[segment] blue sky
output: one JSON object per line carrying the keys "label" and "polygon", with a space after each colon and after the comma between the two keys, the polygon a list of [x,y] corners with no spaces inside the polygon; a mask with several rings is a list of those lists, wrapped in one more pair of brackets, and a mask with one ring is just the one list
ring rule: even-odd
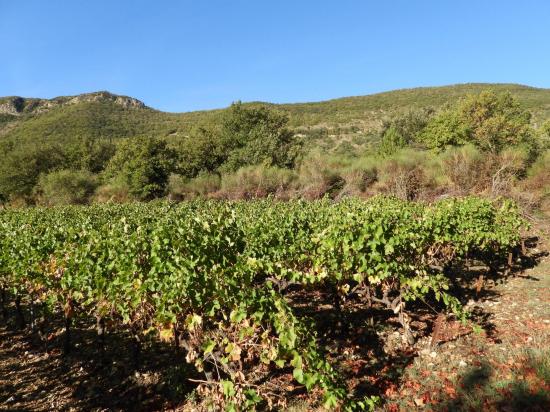
{"label": "blue sky", "polygon": [[389,0],[385,1],[315,0],[171,0],[0,0],[0,95],[20,95],[30,97],[51,97],[101,90],[133,96],[158,109],[169,111],[184,111],[224,107],[236,100],[282,102],[315,101],[344,96],[366,94],[399,88],[472,82],[510,82],[550,88],[550,1],[464,0]]}

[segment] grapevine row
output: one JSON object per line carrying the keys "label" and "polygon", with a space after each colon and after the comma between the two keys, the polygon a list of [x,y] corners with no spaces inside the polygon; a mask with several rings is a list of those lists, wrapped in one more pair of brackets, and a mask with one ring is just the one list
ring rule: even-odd
{"label": "grapevine row", "polygon": [[0,211],[0,287],[4,301],[8,293],[14,300],[21,324],[25,319],[20,309],[22,300],[29,303],[32,329],[37,312],[64,314],[67,352],[70,348],[70,327],[75,316],[95,318],[99,336],[104,334],[105,322],[130,332],[138,349],[144,335],[180,342],[187,350],[187,360],[207,377],[201,393],[220,399],[227,409],[250,408],[260,402],[272,402],[256,383],[275,368],[292,368],[294,379],[309,390],[321,390],[326,408],[342,405],[349,409],[372,406],[372,399],[350,403],[334,368],[327,362],[307,319],[297,316],[285,294],[289,287],[331,290],[335,309],[340,312],[344,301],[352,296],[364,305],[381,304],[397,313],[406,335],[410,340],[408,303],[417,299],[438,301],[459,316],[463,315],[459,298],[450,292],[453,272],[446,269],[469,259],[479,259],[496,268],[519,246],[521,228],[526,226],[513,202],[503,201],[497,204],[480,198],[448,199],[431,205],[378,196],[368,201],[350,200],[339,202],[272,201],[230,202],[199,201],[179,204],[160,203]]}

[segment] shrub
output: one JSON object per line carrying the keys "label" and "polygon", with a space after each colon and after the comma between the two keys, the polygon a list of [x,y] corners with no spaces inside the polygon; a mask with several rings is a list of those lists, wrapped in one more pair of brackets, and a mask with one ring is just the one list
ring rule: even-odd
{"label": "shrub", "polygon": [[263,197],[272,194],[282,196],[290,187],[295,178],[294,172],[290,170],[281,168],[264,166],[250,166],[242,168],[231,174],[222,175],[221,184],[221,189],[222,195],[231,198],[246,198]]}
{"label": "shrub", "polygon": [[77,171],[73,170],[60,170],[47,174],[41,175],[36,190],[38,203],[50,206],[53,205],[79,204],[84,204],[88,203],[97,185],[97,178],[88,171],[81,170]]}
{"label": "shrub", "polygon": [[509,148],[497,153],[482,152],[471,144],[460,148],[449,148],[440,156],[440,161],[442,173],[457,194],[485,193],[496,196],[509,194],[513,185],[517,180],[525,175],[529,159],[528,150],[522,147]]}
{"label": "shrub", "polygon": [[429,121],[426,127],[422,132],[419,140],[431,148],[442,150],[449,145],[458,145],[468,143],[473,144],[483,151],[494,153],[498,153],[505,148],[511,146],[526,145],[533,146],[535,141],[533,131],[530,125],[531,116],[529,111],[523,109],[517,100],[509,93],[498,94],[491,91],[484,91],[476,95],[469,95],[462,99],[453,107],[443,111]]}
{"label": "shrub", "polygon": [[373,156],[364,156],[354,160],[351,164],[342,167],[339,172],[346,183],[338,197],[351,196],[365,196],[370,188],[378,181],[380,158]]}
{"label": "shrub", "polygon": [[245,106],[239,102],[232,105],[225,115],[221,124],[218,140],[227,151],[224,163],[218,169],[223,172],[234,172],[243,167],[262,164],[269,166],[286,167],[292,167],[296,158],[301,150],[301,142],[295,139],[293,132],[287,129],[288,118],[286,114],[271,109],[265,105],[255,106],[249,105]]}
{"label": "shrub", "polygon": [[458,113],[451,110],[447,110],[440,113],[432,119],[418,136],[418,141],[426,145],[428,148],[442,150],[448,146],[454,146],[464,144],[468,139],[468,131],[467,126],[461,119]]}
{"label": "shrub", "polygon": [[380,154],[385,155],[391,155],[403,148],[418,140],[418,136],[426,126],[433,113],[432,109],[423,109],[421,110],[412,110],[400,115],[383,125],[383,130],[381,134],[381,143],[379,149]]}
{"label": "shrub", "polygon": [[302,196],[308,199],[316,199],[325,196],[335,198],[345,185],[345,180],[342,176],[342,171],[349,163],[349,161],[343,161],[337,157],[333,157],[316,152],[313,152],[303,160],[298,170],[298,185]]}
{"label": "shrub", "polygon": [[523,183],[523,186],[530,191],[534,191],[545,194],[550,192],[550,150],[545,151],[527,171],[527,177]]}
{"label": "shrub", "polygon": [[379,149],[380,153],[383,155],[391,155],[395,153],[401,149],[407,146],[408,143],[395,126],[391,125],[388,129],[386,129],[382,135],[381,143]]}
{"label": "shrub", "polygon": [[472,145],[468,145],[461,147],[450,147],[439,157],[442,174],[447,180],[457,194],[464,194],[476,192],[480,187],[481,181],[484,179],[479,175],[483,172],[484,166],[483,167],[484,157],[478,149]]}
{"label": "shrub", "polygon": [[132,201],[136,200],[134,196],[130,193],[130,189],[124,181],[119,179],[120,180],[113,180],[106,184],[99,186],[97,189],[93,200],[100,203],[123,203]]}
{"label": "shrub", "polygon": [[428,194],[428,189],[432,189],[435,185],[431,170],[431,159],[428,153],[412,149],[405,149],[398,152],[392,156],[381,160],[378,167],[379,171],[379,179],[375,189],[380,192],[393,195],[404,200],[413,200],[426,197]]}
{"label": "shrub", "polygon": [[201,196],[207,196],[218,191],[221,186],[221,180],[219,174],[203,173],[192,179],[185,178],[184,176],[174,174],[170,176],[168,187],[169,195],[171,199],[176,200],[189,199]]}

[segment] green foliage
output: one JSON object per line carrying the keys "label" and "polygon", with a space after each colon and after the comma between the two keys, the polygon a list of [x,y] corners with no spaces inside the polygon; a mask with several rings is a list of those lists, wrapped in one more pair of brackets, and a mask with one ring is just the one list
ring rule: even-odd
{"label": "green foliage", "polygon": [[393,124],[383,132],[379,150],[380,153],[384,155],[390,155],[407,146],[408,142],[405,138]]}
{"label": "green foliage", "polygon": [[219,139],[221,143],[227,150],[226,158],[220,169],[225,172],[235,171],[240,168],[245,166],[262,164],[266,166],[291,167],[300,150],[293,138],[293,133],[285,127],[289,119],[285,114],[271,110],[264,106],[256,107],[246,107],[239,103],[234,103],[222,121]]}
{"label": "green foliage", "polygon": [[484,150],[496,153],[506,146],[515,146],[530,141],[532,137],[530,126],[531,114],[521,106],[519,102],[509,93],[498,94],[489,91],[485,91],[476,96],[472,94],[461,100],[457,108],[458,113],[469,131],[469,140]]}
{"label": "green foliage", "polygon": [[443,149],[449,146],[463,145],[469,140],[467,127],[462,120],[457,112],[450,110],[445,110],[437,115],[429,122],[427,124],[424,130],[418,135],[418,140],[423,143],[428,147],[432,149]]}
{"label": "green foliage", "polygon": [[0,113],[0,129],[6,124],[13,120],[17,119],[17,116],[10,114],[4,113]]}
{"label": "green foliage", "polygon": [[425,129],[421,134],[420,138],[428,147],[442,149],[449,145],[456,145],[468,143],[472,143],[484,151],[498,153],[505,147],[525,144],[534,145],[533,131],[530,125],[531,116],[510,93],[504,93],[498,94],[491,91],[484,91],[477,95],[469,95],[462,99],[452,108],[441,113],[429,122]]}
{"label": "green foliage", "polygon": [[61,170],[40,176],[36,190],[39,199],[39,203],[50,206],[55,205],[82,204],[88,203],[97,186],[96,177],[86,170],[75,171],[73,170]]}
{"label": "green foliage", "polygon": [[130,194],[141,200],[148,200],[165,195],[169,177],[175,167],[176,154],[169,148],[164,140],[150,138],[122,139],[117,147],[116,153],[110,160],[104,174],[105,179],[120,182],[128,187]]}
{"label": "green foliage", "polygon": [[86,170],[92,173],[97,174],[103,171],[109,161],[115,153],[116,149],[116,145],[109,140],[103,139],[86,138],[84,139],[67,145],[62,149],[67,160],[66,163],[67,167],[78,170],[79,169]]}
{"label": "green foliage", "polygon": [[300,152],[300,145],[291,131],[286,128],[288,120],[287,116],[266,106],[244,105],[240,103],[235,103],[227,110],[219,120],[218,124],[207,124],[193,128],[188,136],[182,138],[172,139],[171,144],[178,154],[178,170],[181,175],[192,178],[201,173],[209,173],[216,172],[231,173],[242,167],[260,165],[282,167],[292,167],[296,158]]}
{"label": "green foliage", "polygon": [[14,148],[6,148],[4,152],[4,156],[0,155],[0,193],[6,198],[30,198],[34,188],[38,181],[40,175],[58,169],[63,168],[66,160],[59,145],[47,144],[42,145],[18,146]]}
{"label": "green foliage", "polygon": [[171,144],[178,156],[178,164],[177,169],[180,174],[189,178],[193,178],[202,173],[208,173],[216,171],[223,163],[226,159],[228,149],[219,138],[218,134],[213,128],[197,127],[192,130],[189,135],[182,139],[175,139]]}
{"label": "green foliage", "polygon": [[[15,210],[0,210],[0,287],[20,297],[31,295],[34,303],[47,306],[50,311],[63,311],[66,316],[95,316],[110,321],[113,328],[131,331],[138,336],[147,335],[170,341],[175,327],[187,343],[187,361],[199,371],[211,372],[212,380],[203,384],[200,393],[213,398],[218,408],[238,409],[261,402],[272,395],[260,385],[265,373],[288,368],[296,381],[307,389],[323,396],[322,403],[329,409],[341,407],[347,410],[373,409],[377,398],[364,398],[354,402],[341,385],[338,374],[328,361],[305,311],[294,311],[277,285],[290,281],[300,288],[334,291],[335,299],[358,299],[357,304],[368,305],[371,299],[377,299],[397,314],[406,328],[408,302],[432,298],[459,315],[464,315],[459,302],[449,287],[451,275],[437,269],[438,265],[463,264],[466,259],[479,258],[491,263],[501,261],[520,241],[519,231],[524,224],[515,205],[507,200],[497,204],[478,198],[451,199],[433,204],[412,203],[386,197],[378,197],[365,202],[350,200],[337,203],[296,201],[279,203],[269,200],[249,202],[190,202],[177,205],[163,203]],[[349,293],[355,287],[369,292],[361,295]]]}
{"label": "green foliage", "polygon": [[[307,163],[313,148],[332,154],[359,159],[366,154],[376,152],[380,140],[380,152],[389,157],[403,147],[420,144],[442,151],[448,145],[473,144],[487,153],[498,153],[508,146],[522,146],[529,154],[527,163],[534,161],[539,152],[550,146],[549,127],[543,120],[550,118],[550,94],[545,90],[513,85],[468,84],[448,87],[412,89],[315,103],[276,105],[260,103],[239,103],[223,110],[175,114],[156,111],[138,104],[127,106],[125,98],[103,92],[48,100],[15,98],[0,98],[0,104],[6,105],[8,114],[0,114],[0,200],[21,199],[31,203],[35,201],[33,194],[39,176],[57,170],[87,170],[95,174],[102,174],[116,150],[116,142],[121,139],[150,138],[163,140],[178,154],[175,172],[186,178],[193,178],[205,173],[232,173],[243,167],[260,165],[287,168]],[[314,197],[325,192],[334,193],[346,185],[345,170],[333,171],[321,166],[321,171],[309,173],[312,183],[303,188]],[[164,191],[153,189],[154,195],[139,192],[136,187],[143,175],[131,184],[126,177],[117,182],[111,179],[101,188],[102,194],[117,193],[115,197],[124,198],[123,192],[140,199],[158,195]],[[531,129],[528,109],[533,113],[532,123],[540,126],[535,134]],[[431,108],[442,110],[433,118]],[[381,125],[381,118],[391,120]],[[148,185],[146,177],[142,183]]]}
{"label": "green foliage", "polygon": [[396,117],[392,120],[384,125],[379,152],[385,155],[389,155],[393,154],[400,149],[405,147],[413,143],[418,140],[418,136],[426,126],[434,110],[428,109],[422,110],[411,110],[402,115]]}
{"label": "green foliage", "polygon": [[550,150],[550,120],[546,120],[548,121],[544,122],[539,131],[541,152],[542,151],[547,150]]}

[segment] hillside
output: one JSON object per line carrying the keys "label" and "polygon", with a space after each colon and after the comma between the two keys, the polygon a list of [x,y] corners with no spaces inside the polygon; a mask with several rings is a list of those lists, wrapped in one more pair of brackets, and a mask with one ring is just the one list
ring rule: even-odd
{"label": "hillside", "polygon": [[[67,142],[77,138],[102,138],[115,139],[120,137],[185,135],[193,126],[214,120],[223,110],[200,111],[185,113],[167,113],[150,108],[138,100],[105,92],[99,92],[74,96],[45,99],[10,97],[0,98],[0,137],[15,142],[43,139]],[[532,112],[535,126],[550,117],[550,90],[511,84],[466,84],[452,86],[406,89],[364,96],[348,97],[313,103],[275,104],[263,103],[287,112],[290,118],[290,126],[302,133],[312,136],[316,142],[327,149],[334,148],[339,142],[348,140],[361,143],[361,139],[368,139],[368,134],[378,129],[382,121],[407,110],[431,107],[437,109],[469,93],[476,93],[486,89],[511,92],[527,108]],[[257,102],[250,105],[261,104]]]}

